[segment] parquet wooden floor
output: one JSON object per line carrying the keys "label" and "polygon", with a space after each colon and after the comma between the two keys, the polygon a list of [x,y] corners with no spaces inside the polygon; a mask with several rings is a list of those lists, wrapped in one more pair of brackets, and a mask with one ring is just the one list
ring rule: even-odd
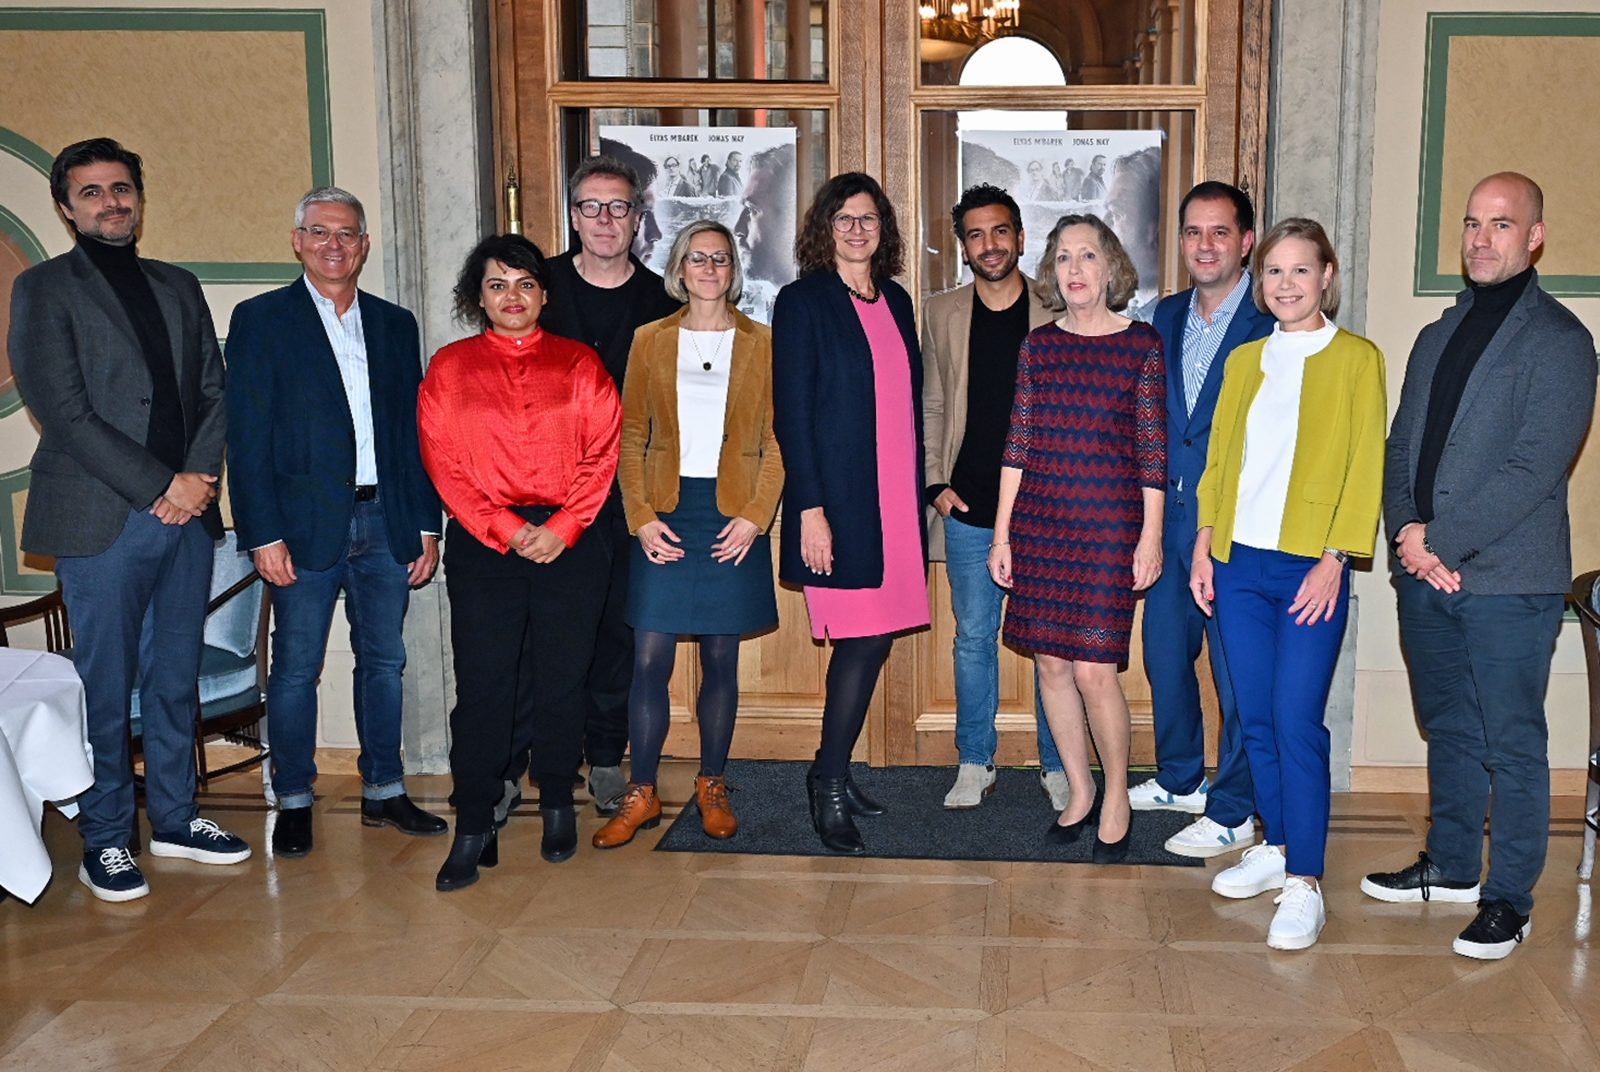
{"label": "parquet wooden floor", "polygon": [[[1484,965],[1452,955],[1449,942],[1472,915],[1469,906],[1390,906],[1364,899],[1356,885],[1365,871],[1409,863],[1422,841],[1426,800],[1414,796],[1338,795],[1327,877],[1330,920],[1319,944],[1307,953],[1270,952],[1264,945],[1272,898],[1230,903],[1209,894],[1210,876],[1233,857],[1196,869],[711,856],[649,852],[656,833],[609,854],[590,850],[591,808],[578,857],[558,866],[537,859],[538,818],[520,813],[505,831],[500,866],[469,890],[440,896],[432,879],[449,842],[360,827],[358,779],[326,776],[319,786],[315,853],[303,860],[274,860],[266,850],[270,818],[253,772],[213,782],[202,809],[251,840],[257,855],[236,869],[141,857],[153,894],[122,906],[97,902],[76,880],[77,832],[53,811],[46,824],[58,876],[37,907],[0,903],[0,1072],[127,1070],[500,1072],[519,1069],[618,1072],[1116,1070],[1120,1072],[1592,1072],[1600,1068],[1600,975],[1591,975],[1591,890],[1573,877],[1580,843],[1579,799],[1560,798],[1531,941],[1506,961]],[[445,812],[446,778],[411,779],[417,800]],[[692,769],[673,763],[664,772],[667,799],[687,797]]]}

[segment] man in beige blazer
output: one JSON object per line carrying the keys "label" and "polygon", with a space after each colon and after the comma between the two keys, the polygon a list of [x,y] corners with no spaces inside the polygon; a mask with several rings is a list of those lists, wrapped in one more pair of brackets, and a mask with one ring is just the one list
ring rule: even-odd
{"label": "man in beige blazer", "polygon": [[[954,650],[957,709],[956,742],[960,763],[956,781],[943,803],[948,809],[977,807],[995,785],[996,718],[998,703],[999,632],[1006,593],[991,580],[987,565],[997,505],[1001,456],[1010,421],[1018,352],[1027,332],[1054,319],[1018,265],[1025,238],[1019,206],[1006,191],[984,183],[967,189],[952,210],[952,223],[974,282],[930,297],[923,320],[925,479],[930,504],[930,558],[946,561],[956,625]],[[1040,708],[1036,712],[1042,786],[1057,811],[1065,809],[1068,793],[1066,775]]]}

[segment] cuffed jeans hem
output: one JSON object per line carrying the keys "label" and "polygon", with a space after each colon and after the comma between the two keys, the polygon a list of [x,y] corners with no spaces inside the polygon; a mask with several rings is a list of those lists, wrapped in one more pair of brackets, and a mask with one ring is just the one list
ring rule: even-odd
{"label": "cuffed jeans hem", "polygon": [[274,788],[280,810],[311,807],[314,803],[314,792],[310,789],[286,792]]}
{"label": "cuffed jeans hem", "polygon": [[987,766],[992,765],[994,761],[992,756],[988,757],[979,757],[962,754],[958,757],[958,762],[963,765],[974,765]]}
{"label": "cuffed jeans hem", "polygon": [[406,795],[404,780],[400,779],[378,785],[363,785],[362,794],[364,800],[380,801]]}

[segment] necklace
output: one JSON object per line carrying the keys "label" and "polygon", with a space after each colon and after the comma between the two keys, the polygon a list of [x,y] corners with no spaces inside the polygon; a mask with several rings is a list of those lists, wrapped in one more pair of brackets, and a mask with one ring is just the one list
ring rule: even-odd
{"label": "necklace", "polygon": [[696,358],[700,360],[703,370],[710,372],[713,367],[713,359],[719,358],[722,347],[722,342],[725,335],[729,337],[729,348],[731,351],[731,339],[730,328],[715,332],[718,337],[717,341],[714,345],[710,360],[706,358],[699,344],[697,336],[702,333],[691,329],[684,329],[687,334]]}
{"label": "necklace", "polygon": [[860,293],[847,283],[845,284],[847,289],[852,296],[864,303],[871,304],[876,303],[881,297],[882,292],[881,289],[875,289],[871,296]]}

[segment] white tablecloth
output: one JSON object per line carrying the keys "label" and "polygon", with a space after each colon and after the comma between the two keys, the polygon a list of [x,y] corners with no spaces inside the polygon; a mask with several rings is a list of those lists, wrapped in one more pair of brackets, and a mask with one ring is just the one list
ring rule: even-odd
{"label": "white tablecloth", "polygon": [[[69,659],[39,651],[0,647],[0,887],[28,902],[35,901],[50,879],[52,865],[41,835],[42,805],[47,801],[69,801],[93,784],[92,756],[87,742],[84,686]],[[75,804],[62,809],[74,815]]]}

